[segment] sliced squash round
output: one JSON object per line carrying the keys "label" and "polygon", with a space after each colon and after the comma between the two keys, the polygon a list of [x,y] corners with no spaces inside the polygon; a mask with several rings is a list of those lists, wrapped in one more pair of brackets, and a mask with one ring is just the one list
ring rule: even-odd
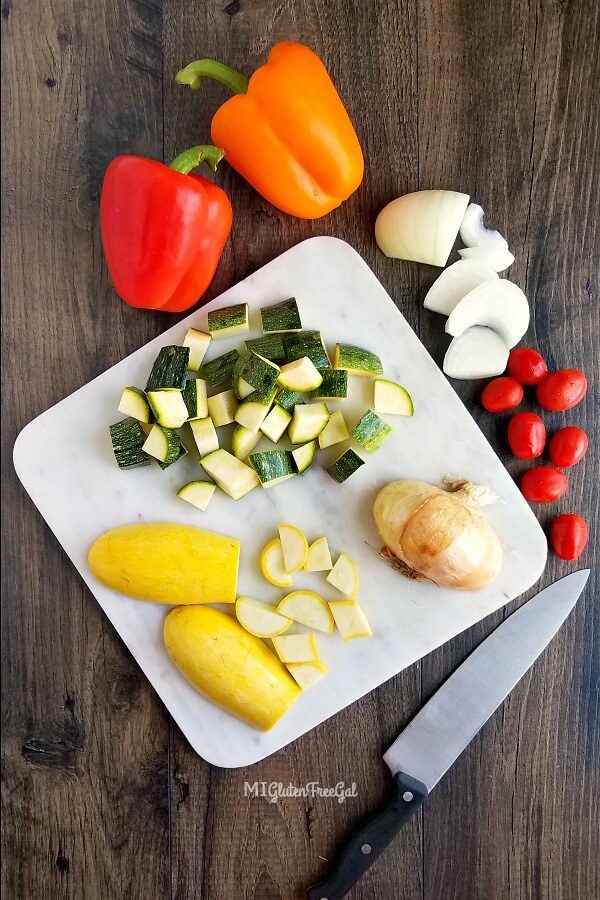
{"label": "sliced squash round", "polygon": [[263,549],[260,556],[259,563],[261,573],[266,580],[272,585],[280,587],[288,587],[293,585],[291,577],[285,571],[281,542],[278,537],[268,543]]}
{"label": "sliced squash round", "polygon": [[283,634],[292,625],[292,620],[276,612],[275,607],[265,602],[243,595],[237,598],[235,608],[237,619],[246,630],[257,637],[268,638]]}
{"label": "sliced squash round", "polygon": [[304,565],[308,552],[308,542],[303,532],[294,525],[283,524],[279,526],[279,533],[283,554],[285,572],[290,575],[300,570]]}
{"label": "sliced squash round", "polygon": [[277,610],[281,615],[286,616],[303,625],[328,634],[333,633],[334,619],[328,605],[323,598],[314,592],[305,590],[298,590],[290,593],[277,605]]}

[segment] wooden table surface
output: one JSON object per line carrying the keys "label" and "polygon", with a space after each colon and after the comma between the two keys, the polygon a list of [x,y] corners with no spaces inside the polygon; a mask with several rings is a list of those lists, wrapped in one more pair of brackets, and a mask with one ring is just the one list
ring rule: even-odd
{"label": "wooden table surface", "polygon": [[[373,242],[373,216],[392,197],[421,187],[466,190],[490,212],[489,220],[506,235],[517,259],[508,275],[527,291],[533,314],[528,338],[554,367],[583,367],[591,383],[588,397],[574,412],[550,419],[580,424],[596,437],[588,457],[570,473],[571,491],[559,504],[538,511],[543,524],[560,509],[587,515],[592,535],[581,565],[592,565],[598,510],[599,165],[599,7],[595,0],[465,4],[456,0],[231,0],[195,2],[148,0],[2,0],[4,344],[3,384],[4,654],[4,877],[6,898],[198,898],[219,900],[292,898],[323,874],[343,836],[382,800],[389,782],[380,754],[447,675],[521,600],[486,619],[279,753],[247,770],[218,770],[192,752],[18,483],[9,460],[14,438],[28,421],[172,324],[168,316],[136,311],[117,300],[107,278],[99,240],[98,199],[103,172],[112,156],[125,151],[169,160],[184,148],[207,138],[211,114],[227,92],[207,82],[198,95],[174,85],[175,70],[197,56],[215,56],[251,73],[276,40],[291,38],[306,42],[324,58],[357,127],[368,162],[362,187],[341,209],[314,223],[291,219],[264,203],[225,163],[216,177],[232,198],[237,219],[209,297],[215,295],[297,242],[312,235],[331,234],[348,240],[365,257],[433,356],[441,363],[447,340],[439,318],[423,310],[421,300],[436,270],[383,257]],[[600,623],[597,573],[593,573],[584,595],[558,636],[436,789],[427,804],[351,896],[378,899],[600,898],[600,720],[599,713]],[[358,796],[341,805],[332,799],[285,799],[276,804],[244,797],[244,782],[356,784]],[[466,382],[455,387],[498,450],[505,421],[485,415],[475,401],[480,385]],[[547,584],[574,568],[550,558],[541,583]]]}

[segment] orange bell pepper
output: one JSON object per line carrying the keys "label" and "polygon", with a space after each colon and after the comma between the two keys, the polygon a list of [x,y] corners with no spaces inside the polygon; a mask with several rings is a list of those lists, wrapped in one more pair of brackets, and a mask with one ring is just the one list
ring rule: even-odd
{"label": "orange bell pepper", "polygon": [[272,48],[267,63],[257,69],[249,79],[216,60],[204,59],[191,63],[177,74],[176,81],[198,90],[203,77],[212,77],[229,87],[236,94],[218,109],[212,120],[211,133],[213,142],[225,150],[227,160],[260,194],[278,208],[297,217],[309,219],[319,218],[337,207],[357,189],[362,180],[364,163],[360,144],[345,108],[323,63],[309,48],[295,42],[282,42]]}

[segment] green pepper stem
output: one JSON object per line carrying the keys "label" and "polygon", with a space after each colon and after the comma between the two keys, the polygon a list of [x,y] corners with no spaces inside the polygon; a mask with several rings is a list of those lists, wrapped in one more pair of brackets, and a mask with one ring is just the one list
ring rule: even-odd
{"label": "green pepper stem", "polygon": [[219,162],[225,155],[225,150],[212,145],[199,145],[188,149],[177,156],[170,165],[171,168],[183,174],[187,174],[197,167],[203,162],[206,162],[210,169],[215,172]]}
{"label": "green pepper stem", "polygon": [[218,61],[208,58],[195,61],[189,64],[177,73],[175,79],[178,84],[187,85],[194,90],[200,89],[203,76],[213,78],[223,84],[236,94],[243,94],[247,92],[249,79],[232,68]]}

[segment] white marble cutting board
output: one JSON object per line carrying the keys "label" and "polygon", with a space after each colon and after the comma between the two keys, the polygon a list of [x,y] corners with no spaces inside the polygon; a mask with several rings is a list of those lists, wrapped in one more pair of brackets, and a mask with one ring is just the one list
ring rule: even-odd
{"label": "white marble cutting board", "polygon": [[[273,753],[527,589],[541,574],[546,558],[545,536],[523,497],[452,388],[364,261],[348,244],[329,236],[300,243],[34,420],[19,434],[14,451],[15,467],[23,485],[195,750],[210,763],[225,767],[247,766]],[[114,463],[107,426],[119,418],[116,408],[124,385],[144,385],[159,346],[181,342],[189,325],[205,329],[207,310],[246,300],[251,308],[251,336],[259,336],[259,307],[295,295],[305,328],[322,329],[329,347],[338,341],[367,346],[381,355],[386,375],[406,385],[414,400],[414,418],[388,417],[395,433],[344,486],[336,484],[318,467],[269,491],[258,488],[237,504],[218,491],[205,514],[176,498],[175,491],[190,479],[203,476],[195,453],[163,472],[156,466],[121,472]],[[92,541],[111,527],[140,520],[191,523],[243,539],[239,592],[274,602],[285,593],[265,583],[257,571],[257,557],[264,542],[276,535],[278,522],[291,522],[302,528],[310,539],[327,534],[334,553],[345,549],[357,560],[362,575],[359,597],[373,628],[374,638],[343,643],[338,636],[319,635],[318,641],[330,674],[317,687],[306,693],[269,733],[260,733],[200,697],[171,664],[160,638],[165,608],[118,595],[93,579],[85,560]],[[380,545],[370,507],[377,489],[390,480],[404,476],[438,483],[448,473],[491,486],[506,502],[487,509],[505,550],[501,575],[493,586],[476,593],[457,592],[407,580],[376,557]],[[369,380],[351,378],[351,397],[343,406],[352,427],[362,409],[371,402]],[[294,585],[318,587],[331,600],[336,594],[319,575],[294,576]],[[241,343],[240,338],[212,342],[207,360]],[[326,459],[339,453],[339,447],[328,450]]]}

